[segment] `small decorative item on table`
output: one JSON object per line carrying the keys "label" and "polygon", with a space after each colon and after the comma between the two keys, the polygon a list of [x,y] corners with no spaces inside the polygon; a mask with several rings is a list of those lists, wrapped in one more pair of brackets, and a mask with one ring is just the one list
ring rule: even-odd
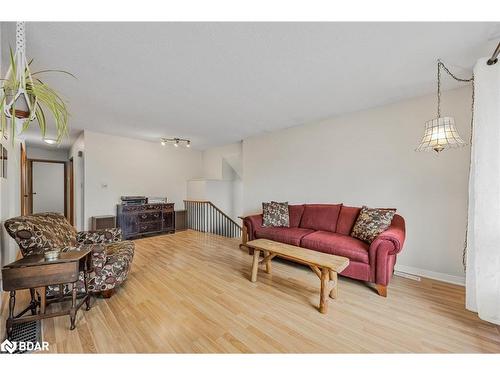
{"label": "small decorative item on table", "polygon": [[47,251],[44,253],[44,257],[45,261],[52,261],[58,259],[61,251],[59,249],[55,249],[53,250]]}

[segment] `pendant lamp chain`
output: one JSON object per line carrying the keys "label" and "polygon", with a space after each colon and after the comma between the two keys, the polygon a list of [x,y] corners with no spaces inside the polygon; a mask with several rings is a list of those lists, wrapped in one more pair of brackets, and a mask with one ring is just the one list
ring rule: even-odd
{"label": "pendant lamp chain", "polygon": [[444,69],[447,74],[455,80],[459,82],[471,82],[472,86],[472,92],[471,113],[471,131],[470,140],[472,140],[472,132],[474,117],[475,92],[474,81],[474,75],[470,78],[466,79],[457,77],[456,75],[452,73],[440,59],[438,59],[437,84],[438,82],[437,95],[437,103],[438,107],[437,112],[439,119],[441,116],[441,68]]}
{"label": "pendant lamp chain", "polygon": [[[437,94],[438,100],[438,118],[441,117],[441,107],[440,109],[441,101],[441,68],[443,68],[447,74],[457,81],[462,82],[471,82],[472,86],[471,116],[471,120],[470,125],[471,129],[470,134],[469,144],[472,145],[473,136],[474,114],[475,96],[475,92],[474,75],[468,79],[459,78],[450,71],[441,60],[438,60],[438,72],[437,76],[438,82],[438,90]],[[468,228],[469,224],[468,219],[468,213],[467,215],[467,219],[463,252],[462,255],[462,263],[465,272],[466,269],[466,265],[468,238]],[[469,166],[469,175],[471,168],[472,158],[471,156]],[[469,208],[469,203],[467,199],[467,213]]]}

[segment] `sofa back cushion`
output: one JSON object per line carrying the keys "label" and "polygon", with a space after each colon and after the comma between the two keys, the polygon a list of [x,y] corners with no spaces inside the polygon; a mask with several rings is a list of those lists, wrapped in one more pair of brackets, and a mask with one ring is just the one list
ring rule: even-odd
{"label": "sofa back cushion", "polygon": [[306,204],[304,207],[304,212],[300,223],[300,227],[309,229],[327,231],[332,232],[336,232],[337,222],[342,205],[343,204]]}
{"label": "sofa back cushion", "polygon": [[290,205],[288,206],[289,210],[289,226],[294,228],[299,227],[304,210],[304,205]]}
{"label": "sofa back cushion", "polygon": [[15,239],[19,246],[23,256],[26,256],[35,253],[41,253],[56,248],[62,249],[62,248],[76,245],[76,231],[63,215],[55,213],[43,213],[17,217],[7,220],[4,225],[10,236]]}
{"label": "sofa back cushion", "polygon": [[336,232],[340,234],[346,235],[350,235],[358,216],[361,208],[357,207],[352,207],[343,205],[341,208],[337,224]]}

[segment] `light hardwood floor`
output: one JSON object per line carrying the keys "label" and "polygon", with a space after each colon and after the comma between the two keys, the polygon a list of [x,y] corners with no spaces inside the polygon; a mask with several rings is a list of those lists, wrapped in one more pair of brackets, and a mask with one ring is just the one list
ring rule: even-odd
{"label": "light hardwood floor", "polygon": [[[68,316],[43,321],[43,338],[50,343],[51,352],[93,353],[132,352],[154,353],[159,352],[299,353],[306,352],[349,353],[420,352],[500,352],[500,332],[497,326],[479,320],[476,315],[464,309],[464,291],[462,287],[425,279],[419,282],[398,277],[393,278],[387,298],[380,297],[363,283],[339,277],[339,299],[331,300],[328,315],[321,314],[317,311],[319,282],[310,269],[282,261],[273,260],[273,275],[260,271],[257,284],[249,281],[252,258],[245,252],[238,249],[238,240],[190,231],[138,240],[132,270],[126,282],[111,299],[95,299],[91,311],[78,313],[76,330],[70,332]],[[0,333],[4,335],[4,320],[7,313],[6,296],[4,292]]]}

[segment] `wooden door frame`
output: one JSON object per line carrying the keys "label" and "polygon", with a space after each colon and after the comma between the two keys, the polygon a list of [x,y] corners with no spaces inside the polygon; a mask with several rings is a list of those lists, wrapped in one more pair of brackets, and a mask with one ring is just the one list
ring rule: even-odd
{"label": "wooden door frame", "polygon": [[41,159],[27,159],[28,173],[27,172],[29,189],[28,196],[28,214],[33,214],[33,162],[52,163],[59,164],[63,164],[64,170],[64,216],[69,219],[68,212],[68,203],[67,199],[68,195],[68,166],[66,161],[51,160]]}
{"label": "wooden door frame", "polygon": [[69,157],[68,167],[69,189],[69,218],[70,224],[74,226],[74,215],[75,217],[74,210],[74,161],[73,157]]}
{"label": "wooden door frame", "polygon": [[25,145],[21,142],[20,149],[20,166],[21,170],[20,179],[20,198],[21,202],[20,209],[21,215],[28,215],[28,207],[27,200],[28,196],[27,191],[27,187],[28,177],[27,179],[28,166],[26,149]]}

